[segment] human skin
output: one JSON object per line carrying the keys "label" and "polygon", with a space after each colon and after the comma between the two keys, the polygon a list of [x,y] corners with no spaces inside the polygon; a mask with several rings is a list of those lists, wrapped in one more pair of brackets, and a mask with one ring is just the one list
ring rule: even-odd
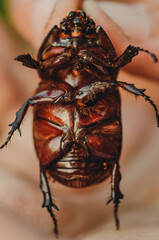
{"label": "human skin", "polygon": [[[129,93],[121,90],[122,103],[123,145],[120,161],[122,177],[121,189],[125,196],[119,209],[119,215],[121,222],[120,232],[115,230],[113,215],[113,204],[105,206],[110,194],[110,179],[100,184],[84,189],[72,189],[50,181],[53,198],[61,211],[55,212],[59,225],[59,239],[109,239],[113,240],[134,239],[155,240],[159,238],[159,191],[158,187],[159,151],[158,145],[159,133],[155,119],[155,113],[148,103],[139,97],[135,97]],[[38,162],[33,145],[31,128],[32,114],[30,109],[21,127],[22,137],[17,134],[13,136],[12,141],[0,154],[0,172],[0,207],[1,211],[0,218],[0,235],[3,240],[18,239],[28,240],[45,239],[54,239],[52,222],[46,210],[41,208],[42,196],[39,186],[39,169]],[[98,6],[91,0],[84,2],[83,8],[96,23],[104,28],[111,40],[119,57],[129,44],[142,47],[151,51],[159,57],[159,33],[158,29],[159,15],[159,3],[155,1],[116,1],[115,3],[103,1]],[[34,57],[42,40],[51,27],[56,24],[72,10],[78,9],[82,1],[76,0],[59,0],[55,5],[53,1],[47,1],[19,0],[9,0],[8,10],[12,24],[19,34],[33,46]],[[1,103],[0,107],[1,115],[1,143],[5,140],[8,130],[7,125],[14,120],[15,113],[32,94],[39,80],[34,70],[25,68],[15,62],[13,66],[4,60],[3,64],[4,68],[0,72],[3,79],[3,86],[1,83],[1,92],[7,94],[1,94]],[[136,87],[147,89],[146,93],[159,105],[159,85],[158,81],[159,75],[159,64],[155,64],[149,55],[141,52],[129,65],[124,67],[120,72],[117,80],[134,83]],[[4,30],[0,49],[8,61],[19,54],[28,53],[14,45],[3,25]],[[136,4],[130,6],[132,2]]]}

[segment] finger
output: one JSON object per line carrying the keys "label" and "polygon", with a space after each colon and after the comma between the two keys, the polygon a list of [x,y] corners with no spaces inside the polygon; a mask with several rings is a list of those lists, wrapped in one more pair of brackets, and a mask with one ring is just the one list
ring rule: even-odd
{"label": "finger", "polygon": [[[23,98],[27,98],[26,97],[29,93],[33,91],[34,85],[35,87],[34,82],[37,83],[35,79],[37,77],[36,76],[27,71],[25,72],[18,68],[17,70],[17,64],[14,60],[14,58],[18,53],[18,44],[17,39],[15,40],[11,33],[2,21],[0,18],[0,34],[1,38],[0,51],[0,102],[0,126],[1,136],[3,131],[5,131],[8,122],[10,117],[10,112],[14,111],[14,108],[19,101],[23,101]],[[32,87],[33,84],[33,89]]]}
{"label": "finger", "polygon": [[[126,48],[130,44],[142,47],[149,50],[153,52],[159,57],[159,38],[157,28],[155,28],[158,16],[156,12],[155,7],[151,7],[151,11],[147,12],[146,5],[131,5],[118,3],[106,2],[98,4],[94,1],[90,0],[84,1],[84,9],[96,23],[102,26],[107,33],[111,40],[117,52],[118,56],[121,55]],[[126,66],[125,69],[131,71],[131,72],[158,79],[159,73],[159,69],[158,64],[154,64],[154,63],[148,54],[139,53],[141,54],[133,59],[132,63]],[[153,17],[150,18],[150,13]],[[153,24],[151,23],[153,18]]]}
{"label": "finger", "polygon": [[14,25],[21,35],[26,39],[37,49],[38,49],[42,41],[46,34],[53,26],[54,25],[59,25],[60,21],[72,10],[75,10],[80,7],[81,0],[66,0],[68,1],[62,0],[38,0],[40,1],[26,0],[23,1],[19,0],[13,0],[11,1],[10,2],[10,13],[12,21]]}

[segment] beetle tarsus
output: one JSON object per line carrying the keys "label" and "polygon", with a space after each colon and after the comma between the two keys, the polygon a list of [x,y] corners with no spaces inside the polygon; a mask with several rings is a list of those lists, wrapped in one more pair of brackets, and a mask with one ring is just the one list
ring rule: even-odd
{"label": "beetle tarsus", "polygon": [[106,204],[108,205],[112,200],[114,204],[114,215],[116,227],[117,231],[119,229],[119,225],[118,210],[119,205],[120,201],[121,198],[122,200],[124,196],[121,192],[119,186],[121,178],[120,168],[118,163],[116,163],[114,167],[112,172],[111,185],[111,196],[109,200],[108,200]]}
{"label": "beetle tarsus", "polygon": [[56,236],[57,239],[58,237],[58,230],[57,221],[55,215],[53,213],[52,208],[49,204],[49,206],[47,206],[47,209],[49,213],[50,214],[54,224],[54,232]]}
{"label": "beetle tarsus", "polygon": [[115,220],[116,230],[119,230],[120,224],[119,218],[118,215],[118,211],[119,203],[115,203],[114,208],[114,212]]}
{"label": "beetle tarsus", "polygon": [[41,92],[34,96],[30,98],[24,103],[20,109],[16,114],[16,118],[15,121],[8,125],[12,127],[9,133],[8,132],[8,137],[4,144],[1,147],[0,145],[0,149],[1,149],[8,144],[8,143],[16,130],[18,130],[21,137],[21,134],[20,127],[24,117],[30,105],[32,105],[36,104],[40,102],[47,102],[49,101],[54,103],[56,101],[57,103],[60,99],[62,95],[64,95],[65,92],[63,90],[59,89],[55,89],[51,91],[45,91]]}
{"label": "beetle tarsus", "polygon": [[14,131],[16,131],[15,127],[12,127],[12,128],[8,134],[8,136],[5,142],[3,142],[5,143],[1,145],[0,148],[1,149],[6,146],[7,146],[8,142],[10,141],[12,136],[14,133]]}
{"label": "beetle tarsus", "polygon": [[[114,202],[114,217],[115,221],[116,229],[119,230],[120,223],[118,215],[118,209],[120,201],[119,200],[116,202]],[[113,200],[112,196],[107,202],[106,205],[108,205],[112,200],[113,202]],[[122,200],[123,196],[123,194],[121,198]]]}
{"label": "beetle tarsus", "polygon": [[59,211],[58,207],[53,203],[51,196],[51,194],[47,178],[45,171],[46,170],[41,169],[40,176],[40,188],[43,194],[44,200],[42,207],[46,207],[53,221],[54,225],[54,231],[57,238],[58,236],[58,232],[57,221],[53,212],[52,207]]}
{"label": "beetle tarsus", "polygon": [[120,201],[120,199],[124,199],[122,198],[124,197],[122,193],[120,192],[117,198],[113,200],[113,197],[109,197],[111,198],[107,201],[106,205],[108,205],[112,200],[114,204],[114,217],[115,221],[116,229],[119,230],[120,221],[119,220],[118,213],[118,209]]}
{"label": "beetle tarsus", "polygon": [[8,134],[8,136],[4,144],[0,146],[0,150],[1,149],[8,144],[8,143],[11,139],[11,138],[16,130],[18,130],[21,137],[22,133],[21,135],[20,125],[17,120],[17,116],[15,120],[13,123],[12,123],[8,125],[12,127]]}

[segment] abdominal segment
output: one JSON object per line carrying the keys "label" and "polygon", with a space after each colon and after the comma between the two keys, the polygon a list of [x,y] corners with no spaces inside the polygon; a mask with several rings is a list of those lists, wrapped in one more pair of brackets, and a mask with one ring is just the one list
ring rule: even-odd
{"label": "abdominal segment", "polygon": [[83,187],[95,183],[102,181],[110,175],[114,162],[118,159],[120,154],[121,134],[121,126],[119,120],[111,120],[105,121],[88,126],[79,126],[76,130],[71,128],[71,126],[61,126],[56,123],[54,123],[47,119],[43,119],[39,117],[34,120],[34,136],[35,146],[40,162],[41,167],[45,167],[45,169],[49,169],[49,174],[56,180],[60,182],[65,185],[73,187]]}

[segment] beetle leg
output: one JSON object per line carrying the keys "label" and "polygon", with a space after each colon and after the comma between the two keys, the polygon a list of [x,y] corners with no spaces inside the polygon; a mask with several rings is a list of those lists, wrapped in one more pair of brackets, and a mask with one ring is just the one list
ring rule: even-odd
{"label": "beetle leg", "polygon": [[15,58],[16,61],[22,62],[22,66],[23,65],[29,68],[38,69],[40,68],[39,62],[33,59],[30,54],[23,54],[25,55],[20,55]]}
{"label": "beetle leg", "polygon": [[[107,73],[107,69],[105,68],[110,67],[112,67],[112,61],[111,61],[108,59],[103,60],[101,57],[102,56],[96,56],[96,55],[85,50],[83,51],[82,51],[77,55],[79,56],[82,63],[84,64],[87,63],[85,64],[90,64],[97,68],[99,70],[106,74]],[[85,68],[85,65],[84,66]]]}
{"label": "beetle leg", "polygon": [[112,67],[115,68],[120,68],[124,66],[130,62],[131,62],[132,58],[139,54],[139,51],[142,51],[148,53],[153,59],[157,64],[158,60],[156,56],[152,53],[147,50],[144,49],[139,47],[135,47],[131,45],[129,45],[121,56],[118,56],[120,57],[111,64],[113,64]]}
{"label": "beetle leg", "polygon": [[53,203],[51,196],[51,194],[47,178],[45,171],[41,169],[40,174],[40,188],[42,192],[44,197],[44,201],[42,205],[43,208],[46,207],[49,213],[50,214],[54,224],[54,231],[56,235],[56,237],[58,236],[58,232],[57,221],[53,212],[52,207],[59,211],[58,207]]}
{"label": "beetle leg", "polygon": [[120,168],[118,163],[117,162],[114,166],[112,173],[111,184],[111,196],[107,203],[105,204],[109,204],[112,200],[114,204],[114,214],[117,231],[119,228],[119,223],[118,212],[118,208],[120,201],[124,196],[123,195],[120,191],[119,184],[121,179]]}
{"label": "beetle leg", "polygon": [[63,90],[59,89],[54,89],[56,90],[48,90],[41,92],[30,98],[24,103],[20,109],[16,114],[16,118],[14,122],[9,125],[10,126],[12,127],[9,133],[8,132],[8,137],[4,144],[1,146],[0,147],[1,150],[5,145],[7,145],[15,131],[18,130],[21,136],[20,126],[25,115],[27,111],[29,106],[32,105],[39,103],[52,102],[54,103],[60,100],[60,99],[64,94],[65,93]]}
{"label": "beetle leg", "polygon": [[134,84],[118,81],[107,81],[105,82],[95,82],[91,84],[80,89],[76,96],[76,99],[81,101],[86,104],[89,100],[93,100],[95,101],[97,94],[104,92],[106,89],[111,87],[112,86],[121,87],[124,89],[137,96],[141,96],[147,101],[151,104],[154,109],[156,114],[157,125],[159,128],[159,113],[157,107],[150,97],[144,93],[145,89],[139,89],[134,86]]}
{"label": "beetle leg", "polygon": [[46,69],[51,67],[51,69],[53,65],[54,69],[60,67],[61,67],[62,64],[66,64],[67,61],[68,63],[71,59],[71,55],[67,53],[69,53],[69,50],[65,52],[60,54],[57,56],[55,57],[57,58],[51,58],[47,59],[41,63],[40,68],[42,69]]}
{"label": "beetle leg", "polygon": [[134,95],[141,96],[147,101],[151,104],[154,109],[156,114],[157,125],[159,128],[159,114],[158,110],[156,106],[149,96],[144,93],[145,89],[139,89],[134,86],[134,84],[130,84],[125,82],[116,81],[118,82],[112,82],[112,85],[115,85],[121,87],[126,90],[134,94]]}

